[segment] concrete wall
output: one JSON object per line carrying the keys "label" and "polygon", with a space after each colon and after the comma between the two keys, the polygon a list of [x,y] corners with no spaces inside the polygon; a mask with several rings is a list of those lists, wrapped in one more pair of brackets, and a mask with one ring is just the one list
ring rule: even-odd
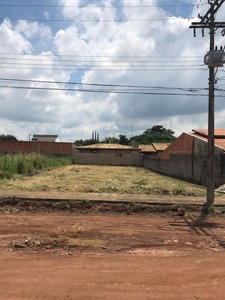
{"label": "concrete wall", "polygon": [[145,157],[143,166],[146,168],[159,173],[162,174],[189,181],[193,181],[192,172],[192,156],[187,154],[188,155],[176,154],[171,154],[169,159],[162,159],[159,157],[154,159],[150,157]]}
{"label": "concrete wall", "polygon": [[74,147],[72,143],[47,142],[29,141],[0,141],[0,153],[29,153],[36,152],[45,154],[49,154],[68,155],[72,155],[73,149]]}
{"label": "concrete wall", "polygon": [[[162,154],[159,158],[145,157],[143,162],[144,167],[156,172],[169,176],[188,181],[197,183],[206,187],[207,183],[207,142],[187,135],[182,135],[176,142],[177,148],[173,144],[165,150],[167,152]],[[225,159],[222,148],[215,147],[215,187],[219,187],[221,185],[225,183]]]}
{"label": "concrete wall", "polygon": [[143,166],[143,155],[141,154],[136,154],[136,155],[125,153],[112,154],[108,153],[77,153],[79,152],[73,154],[73,163],[76,164],[97,165],[103,165],[124,166]]}

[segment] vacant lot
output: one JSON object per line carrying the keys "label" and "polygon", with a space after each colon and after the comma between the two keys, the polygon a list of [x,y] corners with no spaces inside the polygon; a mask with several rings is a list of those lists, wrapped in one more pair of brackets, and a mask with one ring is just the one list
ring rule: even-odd
{"label": "vacant lot", "polygon": [[0,299],[33,300],[44,299],[109,300],[186,299],[225,299],[224,285],[225,281],[225,273],[224,269],[225,259],[225,220],[215,220],[195,219],[183,217],[166,218],[146,216],[109,215],[105,216],[97,214],[93,215],[54,214],[44,214],[25,213],[21,214],[0,214],[0,265],[0,284],[1,290]]}
{"label": "vacant lot", "polygon": [[[225,299],[224,285],[225,281],[225,221],[222,217],[224,210],[220,208],[220,212],[215,216],[202,214],[200,210],[186,212],[181,206],[178,211],[174,206],[169,213],[163,205],[163,214],[148,208],[143,214],[143,206],[138,204],[122,204],[111,210],[112,204],[108,206],[96,205],[85,200],[77,203],[73,201],[45,201],[12,199],[2,198],[0,202],[0,286],[1,290],[0,299],[20,300],[39,299],[113,300],[186,299]],[[128,199],[130,194],[161,195],[173,196],[186,195],[194,197],[205,195],[205,189],[197,186],[156,174],[142,168],[95,166],[81,166],[73,165],[25,177],[20,177],[16,180],[2,181],[1,190],[15,191],[32,191],[37,195],[44,191],[58,193],[63,192],[116,193],[127,195]]]}
{"label": "vacant lot", "polygon": [[92,166],[75,165],[71,165],[48,171],[45,171],[38,173],[34,176],[21,176],[14,180],[3,180],[0,186],[0,190],[42,192],[42,191],[90,193],[108,193],[131,194],[169,195],[196,196],[205,196],[205,188],[178,180],[163,176],[143,168],[133,167]]}

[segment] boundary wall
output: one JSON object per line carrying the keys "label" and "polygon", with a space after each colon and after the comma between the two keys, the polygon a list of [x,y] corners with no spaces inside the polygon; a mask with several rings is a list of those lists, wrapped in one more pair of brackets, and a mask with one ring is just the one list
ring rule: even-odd
{"label": "boundary wall", "polygon": [[56,142],[49,142],[27,141],[0,141],[0,153],[31,153],[33,152],[46,154],[67,155],[72,155],[74,147],[72,143]]}
{"label": "boundary wall", "polygon": [[[208,179],[207,171],[207,152],[201,151],[198,153],[191,154],[179,153],[171,153],[167,154],[167,158],[158,157],[144,157],[143,167],[164,175],[170,176],[176,178],[187,181],[196,183],[200,185],[207,186],[207,177]],[[225,183],[225,156],[220,148],[215,147],[215,189]]]}
{"label": "boundary wall", "polygon": [[78,153],[77,151],[77,153],[73,155],[73,162],[74,164],[95,165],[102,165],[123,166],[138,166],[142,167],[143,165],[143,154],[137,154],[135,155],[126,153],[122,154],[122,153],[118,154],[114,154],[110,153],[109,154],[105,153]]}

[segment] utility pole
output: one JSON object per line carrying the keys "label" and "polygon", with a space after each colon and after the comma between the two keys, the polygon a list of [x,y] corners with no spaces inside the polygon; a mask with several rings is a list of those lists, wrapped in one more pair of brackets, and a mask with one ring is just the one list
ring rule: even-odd
{"label": "utility pole", "polygon": [[[193,28],[194,32],[194,36],[196,36],[196,29],[202,29],[202,36],[204,36],[204,29],[209,28],[210,40],[209,51],[205,57],[205,64],[207,64],[209,68],[209,82],[208,105],[208,165],[207,196],[207,204],[212,205],[214,202],[214,187],[215,181],[214,170],[215,166],[214,155],[214,97],[214,89],[215,81],[214,68],[217,68],[223,65],[224,61],[222,62],[223,55],[223,51],[214,50],[215,46],[215,31],[219,28],[225,28],[225,22],[215,22],[215,15],[218,10],[225,1],[225,0],[208,0],[210,7],[206,14],[202,17],[201,15],[197,16],[202,20],[199,22],[192,22],[192,25],[188,28]],[[224,30],[222,30],[222,34],[224,35]]]}

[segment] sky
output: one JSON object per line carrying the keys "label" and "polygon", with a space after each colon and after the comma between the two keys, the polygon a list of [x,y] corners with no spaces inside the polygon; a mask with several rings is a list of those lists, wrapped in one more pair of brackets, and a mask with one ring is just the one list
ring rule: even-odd
{"label": "sky", "polygon": [[[197,30],[195,38],[192,29],[188,29],[192,22],[198,22],[197,14],[204,15],[209,9],[208,0],[65,0],[0,0],[0,134],[12,134],[19,140],[29,140],[29,136],[35,134],[57,134],[62,142],[73,142],[80,139],[91,139],[93,130],[97,132],[101,141],[106,137],[117,137],[122,134],[128,137],[138,135],[155,125],[161,125],[174,131],[177,137],[184,132],[190,132],[194,129],[208,128],[208,69],[204,62],[204,56],[209,48],[209,33],[206,28],[203,38],[201,30]],[[224,99],[225,83],[224,67],[216,69],[217,87],[221,90],[216,93],[215,102],[215,128],[225,128],[225,103]],[[225,47],[224,38],[218,29],[216,33],[216,45]],[[216,21],[223,21],[225,16],[225,4],[223,4],[216,16]]]}

